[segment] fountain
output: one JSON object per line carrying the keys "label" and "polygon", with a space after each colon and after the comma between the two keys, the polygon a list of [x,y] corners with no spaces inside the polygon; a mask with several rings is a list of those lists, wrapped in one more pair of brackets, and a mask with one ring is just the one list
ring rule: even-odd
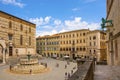
{"label": "fountain", "polygon": [[33,55],[28,54],[26,57],[20,58],[18,63],[16,64],[11,66],[10,64],[10,72],[21,74],[31,74],[32,73],[33,74],[46,72],[48,69],[46,65],[48,64],[43,65],[45,64],[40,65],[39,62],[38,58],[34,57],[31,56]]}

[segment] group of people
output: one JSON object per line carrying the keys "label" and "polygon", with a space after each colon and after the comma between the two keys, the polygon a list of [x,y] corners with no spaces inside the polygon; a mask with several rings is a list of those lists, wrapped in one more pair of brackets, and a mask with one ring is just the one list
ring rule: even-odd
{"label": "group of people", "polygon": [[65,80],[68,80],[71,76],[73,74],[73,70],[71,70],[71,73],[67,72],[69,73],[65,72]]}
{"label": "group of people", "polygon": [[60,64],[56,63],[56,67],[59,67],[59,65]]}
{"label": "group of people", "polygon": [[44,65],[47,69],[47,63],[41,63],[41,65]]}
{"label": "group of people", "polygon": [[66,79],[70,78],[71,74],[70,76],[70,73],[65,72],[65,80],[68,80]]}
{"label": "group of people", "polygon": [[[76,66],[74,66],[72,70],[70,71],[72,72],[65,72],[65,80],[68,80],[74,72],[74,71],[76,68]],[[70,66],[70,62],[68,60],[66,65],[65,63],[65,70],[69,64]]]}

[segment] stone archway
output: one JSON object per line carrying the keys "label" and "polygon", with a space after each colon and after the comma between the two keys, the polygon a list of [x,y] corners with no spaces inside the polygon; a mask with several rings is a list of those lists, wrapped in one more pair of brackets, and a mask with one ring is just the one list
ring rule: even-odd
{"label": "stone archway", "polygon": [[3,47],[0,43],[0,60],[2,60],[3,56],[2,58],[3,51]]}
{"label": "stone archway", "polygon": [[3,60],[3,63],[5,63],[5,49],[6,47],[5,40],[0,39],[0,54]]}
{"label": "stone archway", "polygon": [[6,48],[5,40],[0,40],[0,46],[2,46],[2,48]]}

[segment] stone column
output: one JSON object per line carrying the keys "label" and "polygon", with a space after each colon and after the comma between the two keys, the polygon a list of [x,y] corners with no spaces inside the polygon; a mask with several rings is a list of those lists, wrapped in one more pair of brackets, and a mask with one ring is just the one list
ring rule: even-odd
{"label": "stone column", "polygon": [[6,59],[5,55],[6,53],[5,52],[5,48],[3,48],[3,63],[5,64],[6,63]]}

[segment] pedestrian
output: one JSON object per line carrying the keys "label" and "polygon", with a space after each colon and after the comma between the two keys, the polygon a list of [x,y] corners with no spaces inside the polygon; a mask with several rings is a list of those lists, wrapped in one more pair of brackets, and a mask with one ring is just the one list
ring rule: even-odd
{"label": "pedestrian", "polygon": [[68,73],[68,78],[70,78],[70,73]]}
{"label": "pedestrian", "polygon": [[47,63],[45,63],[45,67],[47,68]]}
{"label": "pedestrian", "polygon": [[65,80],[67,80],[67,72],[65,72]]}
{"label": "pedestrian", "polygon": [[56,67],[59,67],[59,65],[60,64],[56,63]]}
{"label": "pedestrian", "polygon": [[67,72],[65,72],[65,76],[67,76]]}
{"label": "pedestrian", "polygon": [[65,70],[67,67],[67,65],[65,65]]}
{"label": "pedestrian", "polygon": [[97,60],[96,56],[95,58],[94,56],[94,62],[96,65]]}
{"label": "pedestrian", "polygon": [[73,70],[71,70],[71,74],[73,74]]}
{"label": "pedestrian", "polygon": [[70,64],[68,60],[67,62],[68,66]]}
{"label": "pedestrian", "polygon": [[12,68],[12,67],[10,64],[10,72]]}
{"label": "pedestrian", "polygon": [[32,73],[32,69],[30,69],[30,75]]}

